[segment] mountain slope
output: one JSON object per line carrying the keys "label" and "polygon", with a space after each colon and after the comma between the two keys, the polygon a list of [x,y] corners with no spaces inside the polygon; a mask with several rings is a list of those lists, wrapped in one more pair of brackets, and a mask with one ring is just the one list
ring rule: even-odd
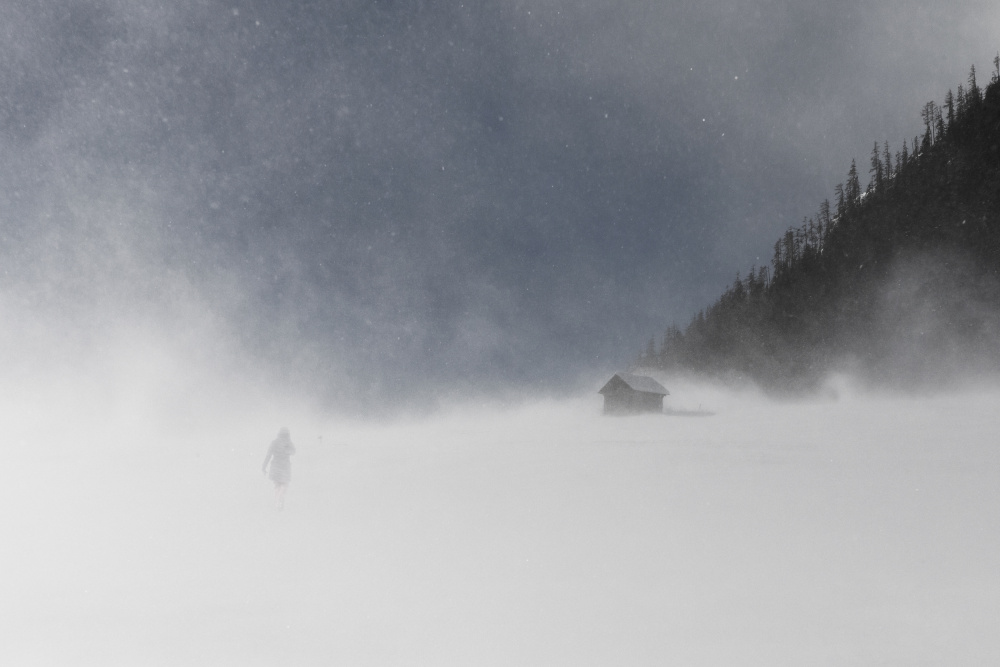
{"label": "mountain slope", "polygon": [[1000,365],[1000,177],[1000,56],[992,80],[984,91],[977,85],[974,67],[956,95],[949,91],[942,107],[930,101],[923,110],[925,132],[893,155],[887,143],[872,149],[869,187],[862,191],[857,165],[852,163],[846,183],[837,186],[835,203],[824,202],[818,213],[778,239],[770,267],[753,268],[683,330],[670,326],[658,347],[652,339],[638,362],[644,366],[747,378],[773,389],[795,390],[814,384],[832,370],[847,368],[874,382],[893,385],[947,382],[971,373],[993,373]]}

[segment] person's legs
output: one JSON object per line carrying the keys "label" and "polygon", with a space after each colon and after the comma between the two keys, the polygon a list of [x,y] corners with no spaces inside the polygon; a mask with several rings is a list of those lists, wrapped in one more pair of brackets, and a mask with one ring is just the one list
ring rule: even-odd
{"label": "person's legs", "polygon": [[276,506],[279,510],[283,509],[284,503],[284,498],[287,487],[287,484],[281,484],[275,483],[275,498]]}

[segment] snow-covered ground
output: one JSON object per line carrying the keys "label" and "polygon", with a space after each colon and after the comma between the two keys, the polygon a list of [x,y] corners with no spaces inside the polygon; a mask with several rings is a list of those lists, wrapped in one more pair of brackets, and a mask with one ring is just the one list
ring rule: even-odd
{"label": "snow-covered ground", "polygon": [[[851,393],[817,402],[779,403],[692,386],[670,386],[674,408],[715,410],[712,417],[659,416],[603,418],[598,395],[510,408],[474,406],[387,425],[330,422],[286,409],[219,412],[195,428],[135,420],[124,429],[97,427],[101,420],[8,413],[0,495],[0,663],[12,665],[830,665],[1000,665],[1000,392],[987,390],[942,397],[887,397]],[[281,425],[288,425],[298,447],[286,509],[277,513],[260,467],[267,445]]]}

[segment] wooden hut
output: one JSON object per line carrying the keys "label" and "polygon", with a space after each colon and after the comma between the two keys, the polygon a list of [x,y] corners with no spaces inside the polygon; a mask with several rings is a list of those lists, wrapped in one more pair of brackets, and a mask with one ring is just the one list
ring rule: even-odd
{"label": "wooden hut", "polygon": [[622,414],[663,413],[663,398],[670,394],[662,385],[651,377],[621,372],[615,374],[598,392],[604,396],[604,414]]}

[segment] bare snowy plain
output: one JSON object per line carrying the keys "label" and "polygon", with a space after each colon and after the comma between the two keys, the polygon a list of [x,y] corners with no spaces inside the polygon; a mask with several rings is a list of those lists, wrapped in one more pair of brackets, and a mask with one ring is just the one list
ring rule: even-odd
{"label": "bare snowy plain", "polygon": [[[45,411],[33,410],[39,396],[11,395],[6,405],[0,594],[0,663],[11,665],[978,665],[1000,664],[1000,393],[987,389],[927,397],[873,396],[841,384],[822,399],[781,403],[706,387],[671,383],[671,408],[713,410],[714,416],[601,417],[600,396],[502,407],[466,405],[433,416],[380,424],[329,420],[262,397],[241,396],[190,421],[163,416],[161,397],[138,392],[81,394],[50,387]],[[280,425],[288,425],[298,448],[286,508],[278,513],[260,468],[267,446]],[[221,386],[200,390],[217,398],[228,390]],[[147,359],[148,373],[166,372]]]}

